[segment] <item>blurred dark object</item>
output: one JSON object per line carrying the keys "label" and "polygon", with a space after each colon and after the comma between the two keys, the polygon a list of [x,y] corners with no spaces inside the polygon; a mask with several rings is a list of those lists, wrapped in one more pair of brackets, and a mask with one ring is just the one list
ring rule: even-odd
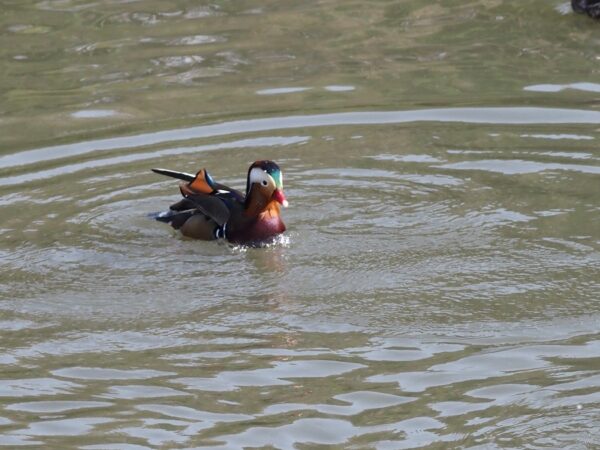
{"label": "blurred dark object", "polygon": [[595,19],[600,19],[600,0],[572,0],[572,7],[574,11],[578,13],[582,13],[586,14]]}

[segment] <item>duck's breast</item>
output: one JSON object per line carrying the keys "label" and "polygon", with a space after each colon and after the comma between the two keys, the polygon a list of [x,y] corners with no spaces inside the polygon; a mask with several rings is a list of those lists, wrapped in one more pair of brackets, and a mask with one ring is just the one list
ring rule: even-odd
{"label": "duck's breast", "polygon": [[268,241],[279,234],[283,233],[286,229],[285,225],[279,216],[274,217],[260,217],[244,229],[234,230],[227,234],[227,237],[231,242],[244,244],[245,243],[254,243]]}

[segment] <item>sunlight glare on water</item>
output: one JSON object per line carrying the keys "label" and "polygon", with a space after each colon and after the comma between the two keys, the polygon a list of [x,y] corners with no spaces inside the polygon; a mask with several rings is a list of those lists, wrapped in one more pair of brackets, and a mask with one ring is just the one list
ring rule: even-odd
{"label": "sunlight glare on water", "polygon": [[[566,2],[505,2],[490,0],[426,3],[415,1],[226,2],[104,1],[7,1],[0,16],[0,93],[0,260],[0,446],[11,448],[147,449],[152,448],[428,448],[591,448],[600,445],[600,333],[599,127],[597,21],[571,13]],[[289,207],[282,211],[287,230],[275,243],[260,249],[189,240],[149,217],[178,199],[177,182],[150,172],[156,166],[193,173],[205,166],[217,181],[241,189],[251,161],[272,158],[282,167]]]}

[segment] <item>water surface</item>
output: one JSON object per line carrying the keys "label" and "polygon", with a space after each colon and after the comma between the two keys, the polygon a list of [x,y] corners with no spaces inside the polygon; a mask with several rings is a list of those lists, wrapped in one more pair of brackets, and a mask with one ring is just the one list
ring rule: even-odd
{"label": "water surface", "polygon": [[[109,1],[100,3],[65,1],[4,1],[0,18],[0,260],[0,445],[7,447],[106,449],[190,448],[589,448],[600,445],[597,423],[600,412],[600,302],[600,175],[597,22],[570,13],[566,2],[453,1],[434,5],[416,1],[224,2]],[[269,157],[281,165],[290,206],[283,214],[289,230],[277,245],[263,250],[187,240],[147,217],[177,199],[177,183],[149,172],[153,166],[193,172],[206,166],[217,180],[241,188],[249,162]]]}

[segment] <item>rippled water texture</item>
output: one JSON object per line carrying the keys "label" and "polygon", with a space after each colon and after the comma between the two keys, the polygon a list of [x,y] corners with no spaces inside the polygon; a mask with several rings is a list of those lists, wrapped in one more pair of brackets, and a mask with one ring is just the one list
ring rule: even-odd
{"label": "rippled water texture", "polygon": [[[584,449],[600,447],[600,180],[599,23],[570,12],[569,3],[549,0],[365,1],[137,1],[13,0],[0,4],[0,446],[8,447],[101,449],[194,448],[457,448],[474,449],[557,448]],[[147,217],[178,198],[176,182],[149,172],[153,166],[193,172],[206,166],[217,180],[241,188],[249,162],[269,157],[281,165],[290,206],[283,214],[289,230],[277,245],[262,250],[187,240]]]}

